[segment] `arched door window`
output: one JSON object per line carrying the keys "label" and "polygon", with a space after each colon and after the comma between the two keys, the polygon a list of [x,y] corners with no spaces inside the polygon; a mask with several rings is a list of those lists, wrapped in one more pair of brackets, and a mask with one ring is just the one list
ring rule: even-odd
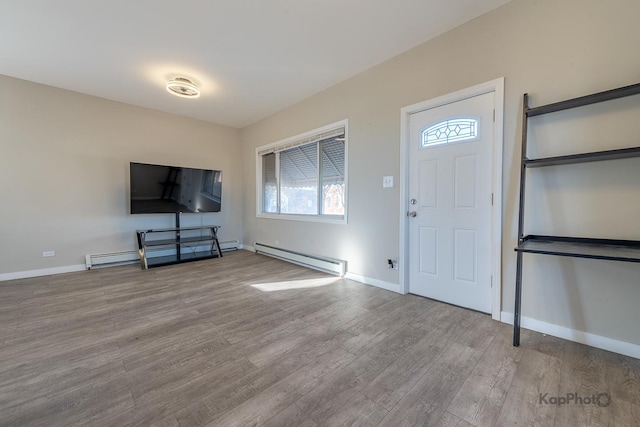
{"label": "arched door window", "polygon": [[458,119],[448,119],[435,124],[423,130],[421,134],[421,145],[423,148],[429,146],[477,139],[478,135],[478,120],[470,118],[462,118]]}

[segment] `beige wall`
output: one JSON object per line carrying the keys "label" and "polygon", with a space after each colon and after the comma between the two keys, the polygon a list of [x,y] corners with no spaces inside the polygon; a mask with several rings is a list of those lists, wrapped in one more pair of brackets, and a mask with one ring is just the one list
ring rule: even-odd
{"label": "beige wall", "polygon": [[[400,168],[400,108],[503,76],[505,79],[503,274],[503,310],[512,312],[515,269],[514,245],[517,239],[517,212],[521,101],[524,91],[532,95],[532,106],[639,82],[640,59],[638,55],[640,2],[633,0],[516,0],[492,12],[310,98],[267,119],[243,129],[244,203],[244,244],[280,242],[281,247],[346,259],[352,273],[395,284],[399,283],[398,271],[387,270],[385,259],[398,257],[400,196],[398,183]],[[320,224],[255,218],[255,148],[348,117],[349,123],[349,225]],[[633,264],[537,256],[530,256],[525,259],[523,315],[545,322],[633,343],[640,343],[640,312],[636,309],[640,296],[640,268]],[[537,195],[540,207],[528,216],[533,220],[529,231],[570,232],[586,236],[640,238],[640,228],[635,225],[640,213],[638,165],[630,160],[623,167],[614,163],[596,165],[596,170],[574,169],[578,175],[568,179],[559,171],[551,171],[551,178],[534,178],[531,191]],[[615,128],[588,142],[588,149],[604,149],[638,144],[629,134],[623,135]],[[382,175],[395,175],[397,185],[392,189],[382,189]],[[567,151],[584,149],[578,142],[558,141]],[[561,193],[570,198],[561,204]],[[602,183],[595,177],[611,178]]]}
{"label": "beige wall", "polygon": [[[175,219],[172,215],[128,215],[129,161],[166,164],[200,168],[219,169],[223,171],[223,205],[221,213],[198,215],[183,215],[182,224],[216,223],[223,226],[220,235],[223,239],[242,239],[242,166],[240,160],[240,135],[238,130],[41,85],[7,77],[0,76],[0,261],[0,274],[83,264],[85,255],[135,250],[135,228],[172,227]],[[42,251],[55,250],[56,257],[42,258]]]}

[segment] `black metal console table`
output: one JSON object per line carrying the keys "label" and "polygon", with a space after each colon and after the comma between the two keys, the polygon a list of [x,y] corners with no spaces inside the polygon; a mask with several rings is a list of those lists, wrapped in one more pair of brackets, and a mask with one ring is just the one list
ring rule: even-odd
{"label": "black metal console table", "polygon": [[[210,226],[137,230],[136,234],[141,266],[144,269],[211,258],[222,257],[222,253],[217,235],[219,226],[211,225]],[[149,258],[148,253],[151,248],[163,253],[161,255]],[[200,248],[204,245],[208,246],[205,251]]]}

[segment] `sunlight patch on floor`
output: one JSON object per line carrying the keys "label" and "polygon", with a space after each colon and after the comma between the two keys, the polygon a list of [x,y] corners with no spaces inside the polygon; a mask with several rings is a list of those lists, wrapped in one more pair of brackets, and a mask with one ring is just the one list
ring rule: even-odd
{"label": "sunlight patch on floor", "polygon": [[341,279],[338,277],[328,277],[324,278],[320,278],[300,280],[286,281],[282,282],[260,283],[252,285],[250,286],[265,292],[270,292],[287,290],[311,288],[326,286],[334,283]]}

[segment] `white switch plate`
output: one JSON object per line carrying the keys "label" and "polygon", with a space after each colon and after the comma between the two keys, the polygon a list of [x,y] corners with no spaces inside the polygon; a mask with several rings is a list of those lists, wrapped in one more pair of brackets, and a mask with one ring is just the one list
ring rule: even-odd
{"label": "white switch plate", "polygon": [[393,186],[393,176],[383,176],[383,188],[392,188]]}
{"label": "white switch plate", "polygon": [[51,257],[55,256],[55,251],[43,251],[42,254],[43,257]]}

